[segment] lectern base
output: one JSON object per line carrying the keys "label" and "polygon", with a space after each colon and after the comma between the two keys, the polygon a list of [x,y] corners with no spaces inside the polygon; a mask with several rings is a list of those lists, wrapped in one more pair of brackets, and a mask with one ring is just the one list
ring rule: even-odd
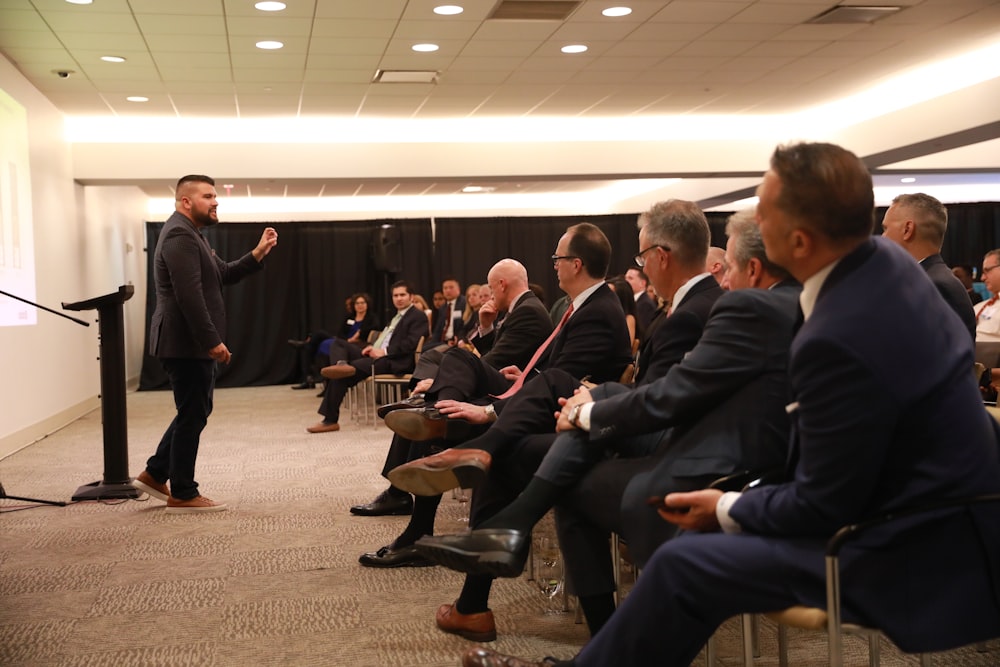
{"label": "lectern base", "polygon": [[133,499],[138,498],[141,492],[127,483],[104,483],[100,480],[95,482],[79,487],[72,497],[72,501],[110,499]]}

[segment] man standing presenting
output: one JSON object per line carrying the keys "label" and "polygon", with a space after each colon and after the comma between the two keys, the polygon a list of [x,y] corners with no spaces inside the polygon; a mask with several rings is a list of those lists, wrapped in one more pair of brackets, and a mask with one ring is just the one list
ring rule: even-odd
{"label": "man standing presenting", "polygon": [[175,213],[168,219],[160,233],[154,253],[154,273],[156,304],[150,325],[150,354],[160,359],[172,387],[177,414],[165,432],[153,456],[148,459],[146,469],[132,482],[133,486],[167,503],[167,513],[193,513],[225,510],[227,506],[200,495],[194,473],[201,432],[211,411],[217,363],[228,363],[232,356],[225,343],[226,319],[221,286],[234,283],[262,268],[260,263],[277,243],[277,231],[270,226],[265,229],[257,246],[237,261],[227,263],[217,257],[201,233],[201,229],[217,224],[217,196],[213,179],[203,175],[188,175],[179,179],[175,192]]}

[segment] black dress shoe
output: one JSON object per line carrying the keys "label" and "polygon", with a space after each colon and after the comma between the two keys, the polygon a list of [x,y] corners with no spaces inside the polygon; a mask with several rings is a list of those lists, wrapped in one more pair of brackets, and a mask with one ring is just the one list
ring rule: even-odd
{"label": "black dress shoe", "polygon": [[443,414],[433,407],[398,409],[388,413],[385,419],[385,424],[399,436],[418,442],[441,438],[451,441],[461,442],[467,440],[481,432],[481,427],[461,418],[450,418]]}
{"label": "black dress shoe", "polygon": [[414,408],[422,408],[428,406],[423,393],[416,393],[401,401],[380,406],[377,410],[378,417],[383,419],[391,412],[396,410]]}
{"label": "black dress shoe", "polygon": [[469,574],[480,574],[507,578],[518,577],[523,571],[528,557],[530,542],[530,533],[511,529],[477,529],[465,534],[421,537],[414,545],[419,553],[431,560],[451,569]]}
{"label": "black dress shoe", "polygon": [[307,340],[288,339],[288,343],[294,347],[300,348],[305,346],[309,341]]}
{"label": "black dress shoe", "polygon": [[413,508],[413,498],[409,495],[401,495],[391,494],[386,489],[370,503],[352,506],[350,510],[351,514],[363,516],[411,515]]}
{"label": "black dress shoe", "polygon": [[296,390],[312,389],[315,388],[315,383],[312,379],[309,379],[291,387],[291,389]]}
{"label": "black dress shoe", "polygon": [[359,563],[367,567],[384,568],[407,567],[422,567],[435,566],[434,562],[426,558],[417,552],[416,548],[412,545],[396,549],[387,544],[373,553],[366,553],[359,557]]}

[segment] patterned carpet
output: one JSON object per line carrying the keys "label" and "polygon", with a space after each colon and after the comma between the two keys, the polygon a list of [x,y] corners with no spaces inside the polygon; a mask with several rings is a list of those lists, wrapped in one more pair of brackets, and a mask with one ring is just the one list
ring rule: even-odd
{"label": "patterned carpet", "polygon": [[[78,667],[327,665],[361,667],[381,665],[420,666],[456,665],[468,641],[437,631],[433,618],[436,607],[457,597],[462,575],[440,568],[376,570],[358,566],[357,555],[388,543],[405,525],[407,517],[359,518],[346,512],[350,505],[373,498],[386,484],[378,474],[391,435],[387,429],[344,422],[341,432],[311,435],[304,428],[317,420],[315,392],[291,391],[284,386],[220,390],[202,443],[197,476],[206,495],[229,504],[231,511],[202,515],[166,515],[158,500],[77,503],[66,507],[34,506],[7,498],[0,505],[0,665]],[[0,462],[0,479],[8,494],[67,501],[78,487],[100,478],[103,462],[100,411],[95,412]],[[498,622],[497,650],[529,657],[570,657],[589,639],[585,625],[575,624],[573,612],[551,613],[550,602],[527,576],[497,582],[491,603]],[[168,392],[141,392],[128,395],[130,472],[137,475],[173,413]],[[792,632],[792,665],[824,664],[824,637]],[[731,621],[718,632],[719,664],[740,665],[740,629]],[[1000,649],[985,654],[968,649],[937,658],[936,664],[988,666],[1000,663]],[[460,532],[465,505],[447,497],[440,507],[436,532]],[[777,665],[773,627],[762,627],[760,665]],[[884,641],[883,665],[917,664],[916,657],[900,655]],[[850,664],[867,664],[863,644],[851,639],[846,646]]]}

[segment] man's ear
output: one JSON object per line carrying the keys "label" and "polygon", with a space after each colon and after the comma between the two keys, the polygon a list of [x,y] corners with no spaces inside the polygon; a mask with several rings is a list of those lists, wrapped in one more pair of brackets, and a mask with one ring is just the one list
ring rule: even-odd
{"label": "man's ear", "polygon": [[915,222],[911,220],[908,220],[904,223],[902,233],[902,237],[904,241],[908,241],[912,240],[915,236],[916,232],[916,226]]}
{"label": "man's ear", "polygon": [[761,261],[755,257],[749,259],[747,266],[748,274],[748,282],[753,287],[758,287],[762,279],[763,273],[763,267]]}

